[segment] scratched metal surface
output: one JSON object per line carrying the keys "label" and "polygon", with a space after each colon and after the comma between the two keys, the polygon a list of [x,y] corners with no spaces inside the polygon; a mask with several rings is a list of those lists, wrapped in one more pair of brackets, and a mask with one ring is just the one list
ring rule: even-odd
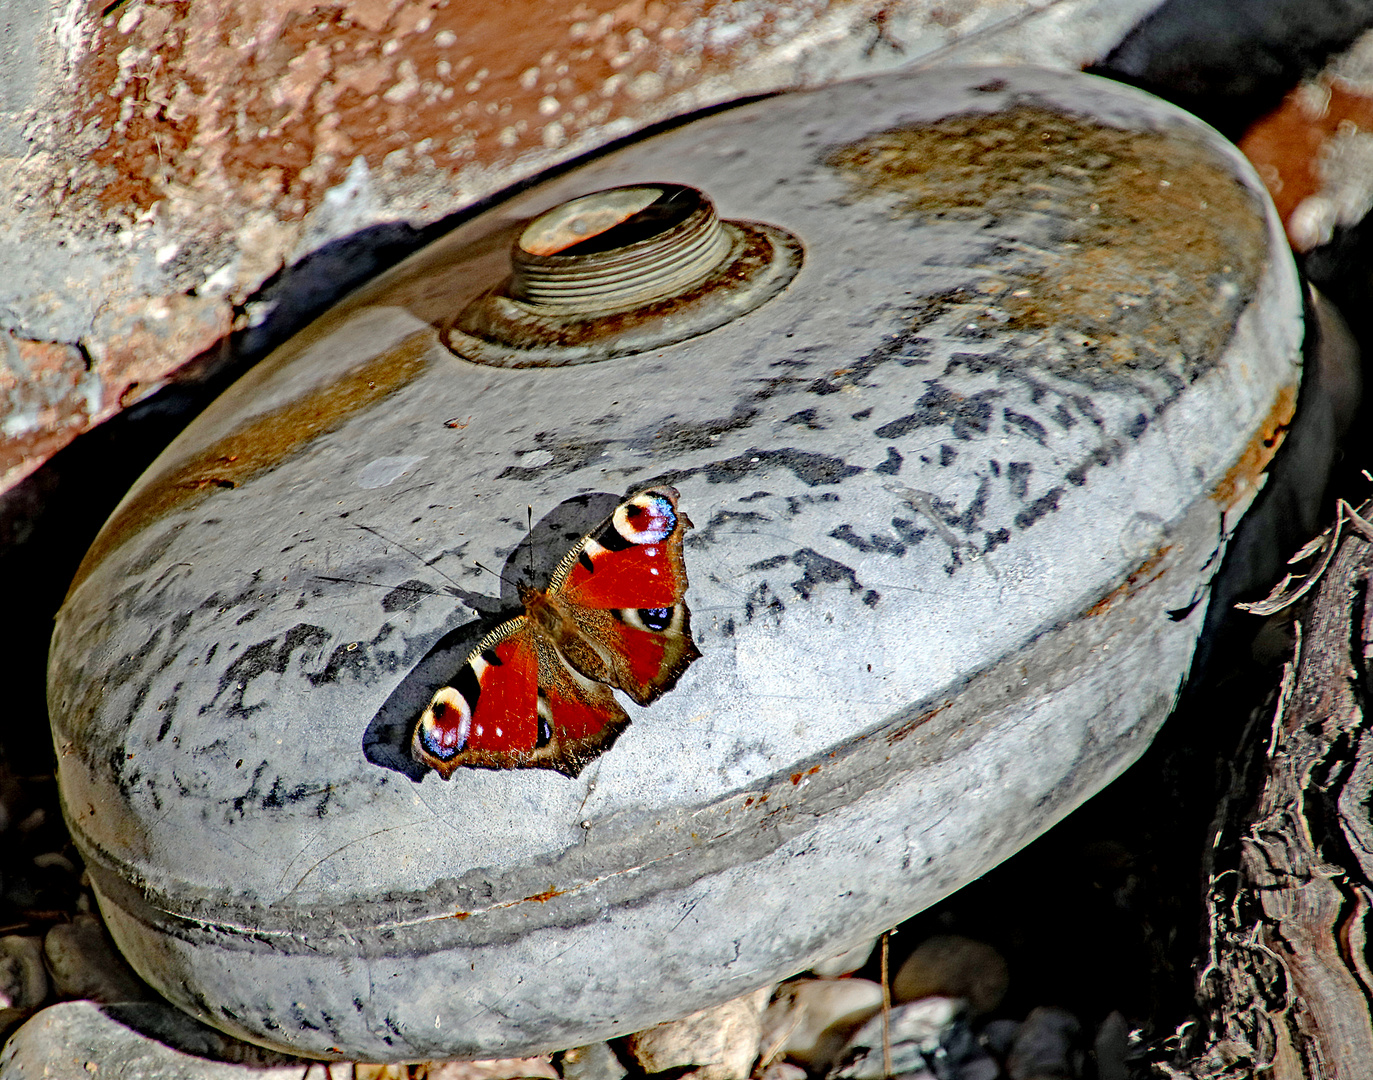
{"label": "scratched metal surface", "polygon": [[[1297,279],[1257,179],[1224,140],[1160,101],[1093,78],[1032,70],[959,69],[877,79],[753,103],[629,146],[496,206],[339,308],[245,378],[162,456],[106,525],[57,620],[48,683],[63,802],[117,941],[148,980],[212,1025],[297,1052],[381,1060],[520,1054],[628,1032],[762,985],[926,906],[1009,855],[1118,774],[1149,742],[1187,669],[1225,532],[1248,503],[1295,403],[1302,327]],[[462,770],[447,784],[410,766],[403,750],[419,705],[515,597],[476,562],[524,575],[526,505],[535,509],[534,562],[540,574],[627,489],[672,482],[695,526],[685,546],[697,660],[674,691],[633,717],[620,741],[576,780],[551,772]],[[602,187],[657,180],[701,186],[728,216],[785,227],[805,243],[805,267],[785,293],[736,323],[665,350],[557,370],[486,369],[449,355],[433,327],[498,278],[513,228],[556,202]]]}

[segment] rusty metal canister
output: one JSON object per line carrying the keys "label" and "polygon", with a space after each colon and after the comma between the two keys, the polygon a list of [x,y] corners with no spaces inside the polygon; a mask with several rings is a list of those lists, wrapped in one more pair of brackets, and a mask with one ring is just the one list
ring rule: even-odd
{"label": "rusty metal canister", "polygon": [[[987,67],[892,75],[748,103],[630,143],[501,200],[337,307],[244,377],[176,440],[121,503],[89,552],[56,623],[48,684],[63,806],[115,940],[141,975],[179,1006],[229,1033],[301,1054],[376,1061],[511,1056],[621,1035],[758,988],[897,922],[988,870],[1107,784],[1143,751],[1171,708],[1205,619],[1210,578],[1296,406],[1303,327],[1299,285],[1272,209],[1247,163],[1215,132],[1156,98],[1084,75]],[[629,492],[670,484],[693,524],[682,547],[695,662],[651,705],[620,701],[631,720],[614,745],[577,770],[459,768],[445,781],[410,752],[419,713],[518,597]]]}

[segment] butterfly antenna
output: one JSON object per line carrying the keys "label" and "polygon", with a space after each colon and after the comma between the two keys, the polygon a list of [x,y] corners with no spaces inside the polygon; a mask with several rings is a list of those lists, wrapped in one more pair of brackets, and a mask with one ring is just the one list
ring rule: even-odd
{"label": "butterfly antenna", "polygon": [[354,527],[370,533],[387,543],[394,545],[413,557],[421,564],[433,570],[455,587],[463,588],[458,582],[431,562],[427,561],[416,552],[399,542],[387,536],[379,530],[368,525],[354,523]]}
{"label": "butterfly antenna", "polygon": [[532,504],[527,506],[527,533],[529,560],[529,581],[532,588],[535,579],[534,572],[533,538],[532,533]]}
{"label": "butterfly antenna", "polygon": [[482,571],[491,574],[496,577],[505,584],[510,585],[518,590],[523,586],[520,582],[513,581],[502,574],[490,568],[479,562],[474,562],[473,566]]}

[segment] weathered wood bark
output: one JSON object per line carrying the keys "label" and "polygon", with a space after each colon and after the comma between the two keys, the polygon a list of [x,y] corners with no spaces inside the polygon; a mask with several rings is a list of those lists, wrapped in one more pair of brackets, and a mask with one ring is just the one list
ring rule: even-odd
{"label": "weathered wood bark", "polygon": [[1203,1080],[1260,1075],[1278,1080],[1332,1080],[1373,1076],[1373,977],[1367,957],[1368,914],[1373,894],[1373,829],[1369,805],[1373,790],[1373,728],[1370,724],[1367,661],[1373,650],[1373,605],[1368,604],[1373,571],[1373,543],[1353,533],[1345,537],[1298,629],[1296,650],[1268,715],[1255,715],[1234,763],[1231,789],[1218,810],[1208,866],[1208,952],[1198,977],[1198,996],[1206,1012],[1206,1034],[1186,1062],[1156,1067],[1161,1074]]}

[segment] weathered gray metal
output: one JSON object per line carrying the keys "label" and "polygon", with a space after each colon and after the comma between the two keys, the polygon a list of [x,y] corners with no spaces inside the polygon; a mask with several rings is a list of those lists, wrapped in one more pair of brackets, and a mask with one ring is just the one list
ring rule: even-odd
{"label": "weathered gray metal", "polygon": [[[1299,288],[1276,221],[1250,168],[1217,134],[1154,98],[1088,77],[1023,69],[957,69],[881,78],[749,104],[618,150],[495,206],[323,318],[243,379],[169,448],[118,508],[86,560],[56,624],[49,681],[62,799],[115,939],[141,974],[178,1004],[227,1032],[301,1053],[385,1060],[504,1055],[587,1043],[707,1006],[788,974],[935,901],[1012,853],[1118,774],[1147,746],[1187,669],[1226,532],[1249,502],[1296,399],[1302,330]],[[692,627],[702,656],[651,706],[577,780],[546,770],[460,770],[449,783],[421,773],[407,754],[411,726],[431,694],[515,598],[476,562],[524,578],[526,505],[541,574],[626,491],[666,482],[696,525],[685,545]],[[805,245],[804,267],[785,291],[734,323],[667,348],[576,366],[516,370],[470,364],[444,349],[437,329],[508,272],[509,242],[536,213],[593,190],[655,181],[706,191],[723,217],[776,225]]]}

